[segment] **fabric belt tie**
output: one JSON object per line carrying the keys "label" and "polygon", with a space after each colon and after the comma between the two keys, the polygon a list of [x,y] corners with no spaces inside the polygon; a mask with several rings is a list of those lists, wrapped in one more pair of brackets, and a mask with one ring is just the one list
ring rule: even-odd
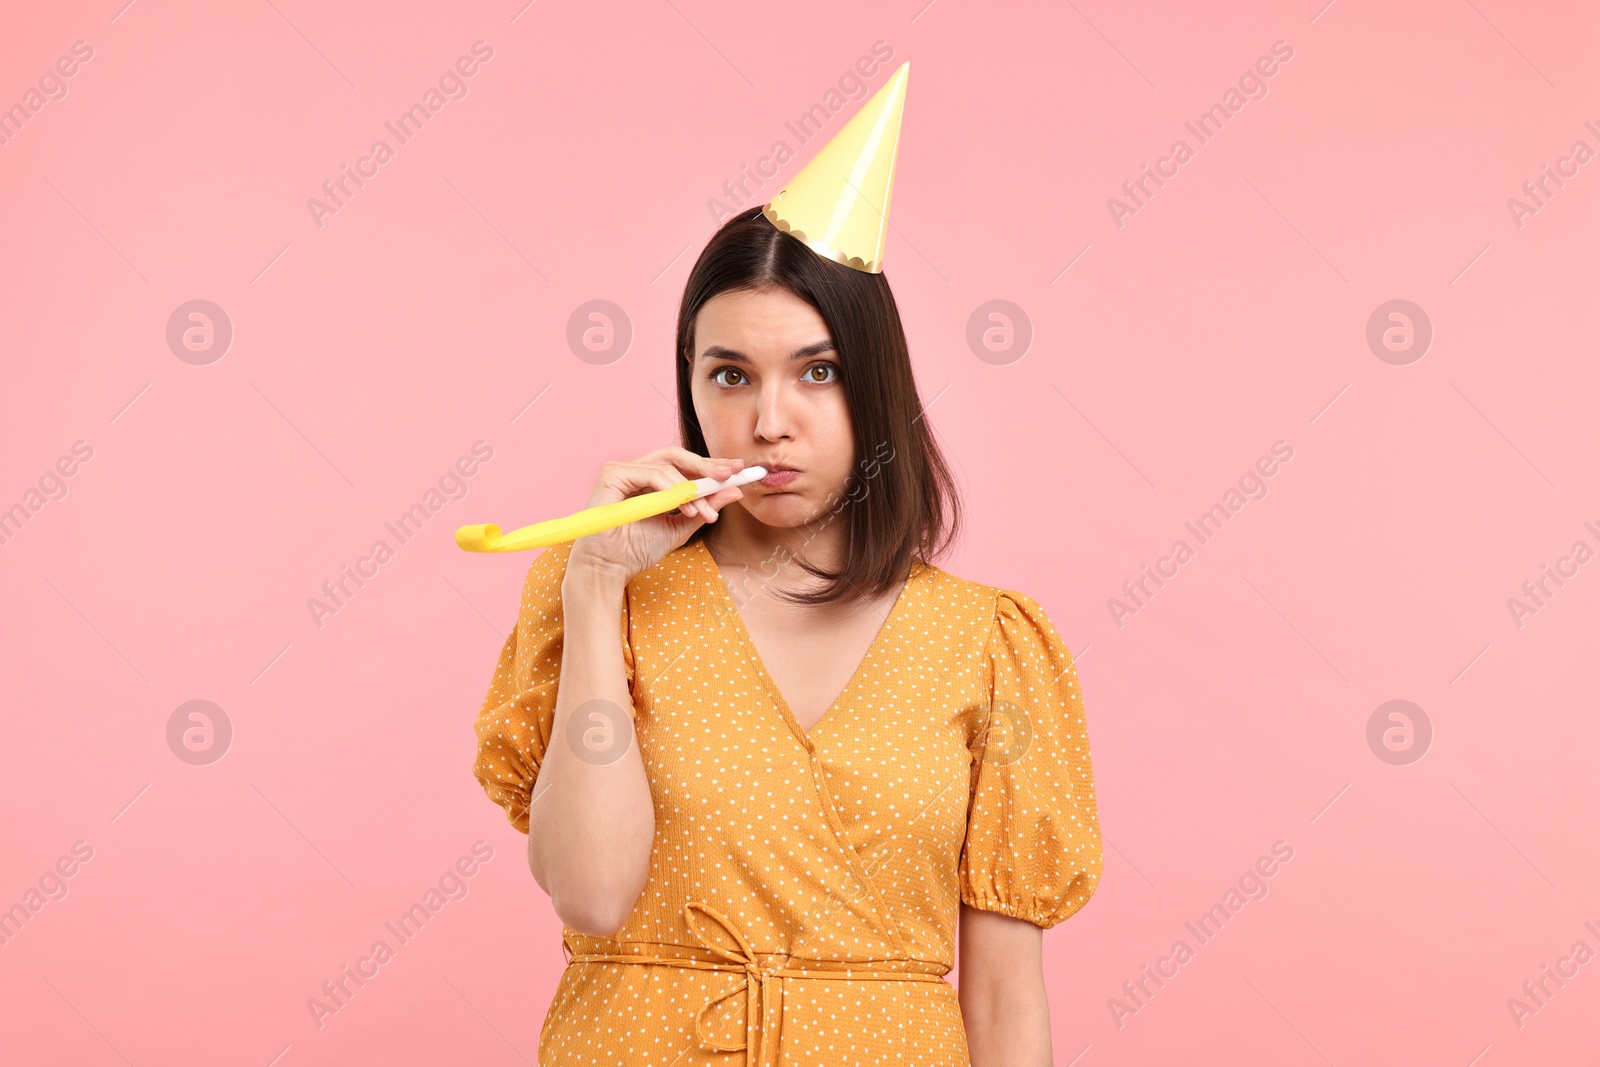
{"label": "fabric belt tie", "polygon": [[[674,966],[745,973],[745,979],[731,990],[706,1002],[695,1017],[696,1039],[709,1049],[727,1052],[747,1050],[746,1064],[768,1067],[779,1063],[778,1052],[782,1021],[782,981],[787,978],[943,982],[942,973],[884,969],[881,964],[891,961],[810,961],[814,966],[802,968],[777,965],[775,960],[790,958],[778,953],[755,953],[737,926],[708,903],[689,900],[684,909],[686,924],[703,946],[726,962],[684,957],[626,954],[572,953],[564,941],[569,963],[612,962]],[[718,1004],[741,993],[746,993],[746,1032],[743,1041],[735,1045],[717,1041],[703,1032],[707,1016]],[[704,913],[724,929],[739,948],[732,953],[704,936],[696,911]]]}

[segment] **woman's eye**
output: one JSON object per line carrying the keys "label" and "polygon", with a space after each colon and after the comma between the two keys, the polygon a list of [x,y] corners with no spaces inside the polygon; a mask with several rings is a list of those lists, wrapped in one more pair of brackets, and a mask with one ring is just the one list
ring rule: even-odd
{"label": "woman's eye", "polygon": [[[840,369],[835,363],[818,363],[807,369],[804,373],[806,380],[814,384],[827,384],[838,380]],[[730,366],[724,366],[710,372],[707,377],[717,384],[730,387],[742,384],[747,380],[740,369]],[[733,379],[723,379],[723,374],[739,376]]]}

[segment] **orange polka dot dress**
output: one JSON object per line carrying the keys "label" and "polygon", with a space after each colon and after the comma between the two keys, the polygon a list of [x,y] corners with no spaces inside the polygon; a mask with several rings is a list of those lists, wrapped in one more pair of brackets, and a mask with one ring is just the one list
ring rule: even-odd
{"label": "orange polka dot dress", "polygon": [[[647,881],[630,917],[611,938],[562,930],[567,964],[540,1032],[538,1062],[545,1067],[690,1067],[694,1065],[827,1065],[831,1067],[967,1067],[970,1058],[958,999],[950,980],[960,902],[1050,928],[1083,908],[1098,883],[1103,861],[1084,712],[1073,658],[1038,604],[1019,592],[980,585],[918,560],[864,659],[833,706],[808,732],[800,727],[756,652],[730,586],[698,537],[630,580],[620,625],[636,736],[655,806],[656,832]],[[572,544],[545,549],[529,567],[517,625],[502,649],[477,725],[475,776],[517,829],[527,832],[529,798],[551,735],[562,645],[561,585]]]}

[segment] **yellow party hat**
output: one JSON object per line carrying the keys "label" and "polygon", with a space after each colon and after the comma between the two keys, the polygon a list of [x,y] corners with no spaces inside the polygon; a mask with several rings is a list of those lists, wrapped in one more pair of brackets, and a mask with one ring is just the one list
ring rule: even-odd
{"label": "yellow party hat", "polygon": [[909,65],[909,60],[901,65],[880,89],[762,210],[766,218],[782,231],[798,238],[819,255],[867,273],[881,273],[883,253]]}

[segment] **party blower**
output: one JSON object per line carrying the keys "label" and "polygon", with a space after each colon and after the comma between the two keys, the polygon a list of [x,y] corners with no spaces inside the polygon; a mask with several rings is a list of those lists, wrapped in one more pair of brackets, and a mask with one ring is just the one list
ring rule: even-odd
{"label": "party blower", "polygon": [[683,481],[667,489],[638,495],[613,503],[588,508],[565,517],[540,522],[503,534],[498,524],[463,525],[456,530],[456,543],[464,550],[474,552],[512,552],[563,543],[652,516],[673,511],[689,501],[710,495],[723,489],[755,482],[766,476],[767,468],[753,465],[723,480],[704,478]]}

